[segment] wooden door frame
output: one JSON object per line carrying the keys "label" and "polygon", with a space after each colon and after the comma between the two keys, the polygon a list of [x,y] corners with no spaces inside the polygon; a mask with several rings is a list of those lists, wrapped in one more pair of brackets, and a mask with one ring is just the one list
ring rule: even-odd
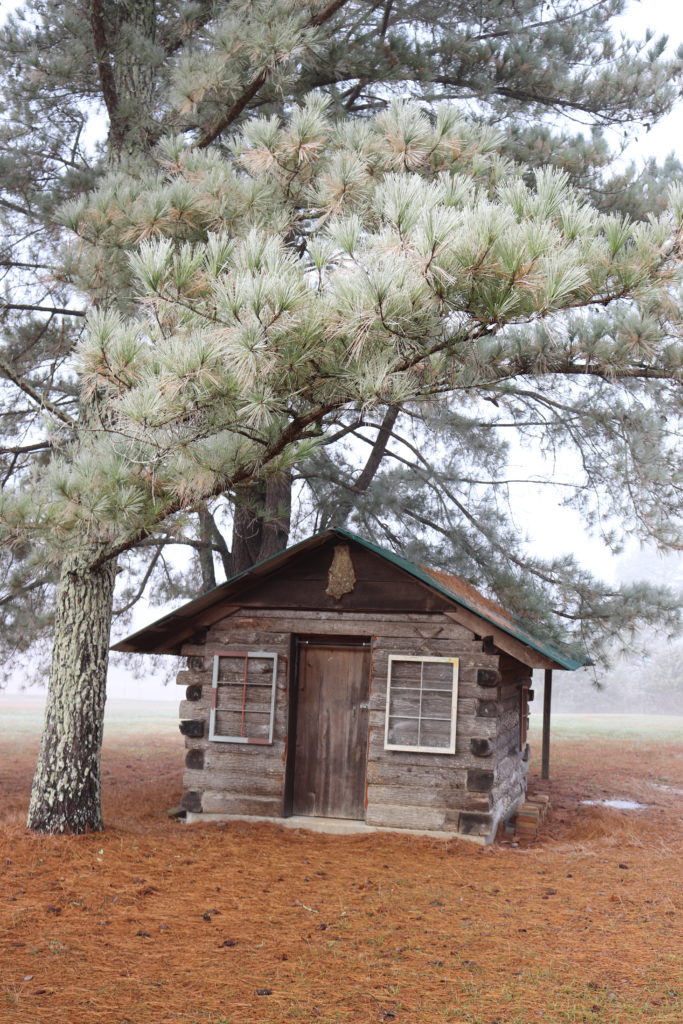
{"label": "wooden door frame", "polygon": [[[366,647],[370,653],[370,675],[368,681],[368,698],[372,684],[372,656],[374,645],[374,638],[369,635],[347,635],[308,633],[291,634],[290,639],[288,685],[288,706],[285,776],[283,807],[283,817],[292,817],[295,767],[298,698],[299,653],[301,646],[307,643],[321,646],[336,647]],[[368,718],[368,734],[365,755],[365,779],[367,784],[367,765],[369,746],[369,716]]]}

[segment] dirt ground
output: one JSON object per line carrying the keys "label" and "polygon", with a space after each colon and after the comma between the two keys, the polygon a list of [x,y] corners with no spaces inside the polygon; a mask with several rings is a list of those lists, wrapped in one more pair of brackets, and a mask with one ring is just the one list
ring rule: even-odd
{"label": "dirt ground", "polygon": [[[184,826],[164,816],[179,800],[182,746],[170,719],[152,736],[148,727],[110,729],[103,758],[107,830],[87,837],[44,837],[26,833],[23,822],[38,739],[35,728],[26,720],[0,734],[0,1021],[9,1024],[352,1024],[394,1021],[409,1024],[582,1024],[683,1024],[683,739],[673,732],[623,733],[577,729],[554,740],[552,782],[541,787],[534,773],[531,788],[550,792],[554,810],[538,841],[523,849],[505,845],[485,849],[463,842],[384,834],[335,838],[263,825]],[[579,802],[617,796],[641,801],[646,807],[628,812]]]}

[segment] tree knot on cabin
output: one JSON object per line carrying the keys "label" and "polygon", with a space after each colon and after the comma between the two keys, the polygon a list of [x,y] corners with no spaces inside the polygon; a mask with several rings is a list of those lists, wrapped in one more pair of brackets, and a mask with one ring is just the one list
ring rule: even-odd
{"label": "tree knot on cabin", "polygon": [[356,583],[356,579],[349,546],[344,544],[334,546],[333,558],[329,572],[326,593],[339,601],[343,595],[352,592]]}

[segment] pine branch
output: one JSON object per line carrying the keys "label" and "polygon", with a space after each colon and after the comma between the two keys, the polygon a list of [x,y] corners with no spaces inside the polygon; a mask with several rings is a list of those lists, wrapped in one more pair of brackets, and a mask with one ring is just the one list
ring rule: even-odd
{"label": "pine branch", "polygon": [[[270,68],[262,71],[252,79],[240,95],[220,118],[202,132],[195,144],[195,148],[203,149],[210,145],[217,137],[239,117],[249,103],[272,76],[274,69]],[[306,24],[307,28],[319,27],[333,17],[350,0],[332,0],[318,14],[310,18]]]}
{"label": "pine branch", "polygon": [[12,212],[20,214],[22,216],[29,218],[32,216],[32,211],[27,207],[22,206],[4,197],[0,197],[0,206],[4,207]]}

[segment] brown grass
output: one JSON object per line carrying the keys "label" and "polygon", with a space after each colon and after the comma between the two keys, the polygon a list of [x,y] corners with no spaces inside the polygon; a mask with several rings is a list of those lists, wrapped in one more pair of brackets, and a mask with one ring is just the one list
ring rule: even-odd
{"label": "brown grass", "polygon": [[[386,834],[336,838],[263,825],[187,826],[166,820],[165,810],[179,801],[182,749],[176,736],[110,738],[104,756],[107,832],[85,837],[42,837],[25,832],[23,818],[38,739],[33,734],[3,741],[0,753],[2,892],[0,896],[0,1021],[15,1024],[281,1024],[398,1022],[472,1024],[576,1024],[599,1021],[609,1024],[680,1024],[683,1020],[683,794],[683,744],[602,739],[555,742],[552,793],[554,809],[539,841],[527,848],[480,848],[461,842]],[[580,805],[579,799],[606,795],[633,797],[649,804],[645,810],[627,812]]]}

